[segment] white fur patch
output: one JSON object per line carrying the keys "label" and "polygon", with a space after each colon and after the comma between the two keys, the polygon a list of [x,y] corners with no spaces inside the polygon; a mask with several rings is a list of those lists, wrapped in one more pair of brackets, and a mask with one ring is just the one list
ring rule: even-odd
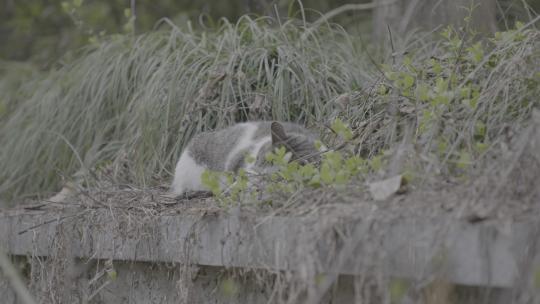
{"label": "white fur patch", "polygon": [[240,151],[250,148],[254,143],[253,139],[254,135],[258,128],[257,124],[251,123],[243,123],[239,125],[244,129],[244,130],[237,144],[231,151],[228,155],[225,164],[225,170],[230,172],[231,161],[237,156]]}
{"label": "white fur patch", "polygon": [[202,191],[207,190],[202,184],[201,178],[202,174],[206,168],[196,163],[194,159],[190,156],[187,148],[182,154],[176,166],[175,171],[174,180],[171,187],[174,194],[181,194],[188,191]]}

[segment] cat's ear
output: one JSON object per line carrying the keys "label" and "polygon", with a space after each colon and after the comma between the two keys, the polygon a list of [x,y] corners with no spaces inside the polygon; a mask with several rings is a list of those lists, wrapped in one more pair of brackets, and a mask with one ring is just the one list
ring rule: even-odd
{"label": "cat's ear", "polygon": [[287,140],[287,136],[284,129],[283,125],[278,122],[272,122],[271,127],[271,133],[272,145],[276,146],[284,144]]}

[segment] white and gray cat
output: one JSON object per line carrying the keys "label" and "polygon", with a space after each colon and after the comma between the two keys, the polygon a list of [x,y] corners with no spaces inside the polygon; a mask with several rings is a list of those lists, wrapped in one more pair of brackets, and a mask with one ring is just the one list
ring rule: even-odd
{"label": "white and gray cat", "polygon": [[[265,156],[275,148],[286,147],[286,159],[290,161],[309,162],[319,160],[319,151],[316,147],[315,143],[318,138],[315,133],[298,124],[283,122],[274,122],[262,121],[254,122],[239,123],[221,130],[201,133],[197,135],[191,140],[182,154],[176,166],[174,180],[171,187],[172,194],[175,195],[206,190],[201,181],[202,174],[206,169],[224,172],[229,171],[236,172],[241,168],[250,173],[265,173],[271,170],[272,165],[266,161]],[[251,162],[245,160],[248,155],[255,159]]]}

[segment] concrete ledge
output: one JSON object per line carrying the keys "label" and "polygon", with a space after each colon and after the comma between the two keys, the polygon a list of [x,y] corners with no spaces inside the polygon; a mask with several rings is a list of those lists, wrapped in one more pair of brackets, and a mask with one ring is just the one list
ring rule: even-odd
{"label": "concrete ledge", "polygon": [[146,217],[145,221],[135,218],[116,216],[107,210],[95,211],[52,212],[30,212],[15,214],[0,214],[0,244],[12,255],[50,256],[54,254],[54,248],[61,241],[73,257],[144,262],[174,262],[223,267],[260,268],[276,270],[300,270],[313,269],[317,272],[341,275],[357,275],[375,269],[389,276],[416,279],[437,275],[459,284],[498,287],[511,287],[530,283],[540,268],[538,241],[540,221],[507,224],[502,227],[486,223],[473,224],[452,220],[428,219],[396,219],[381,223],[357,220],[332,224],[330,229],[315,219],[299,219],[280,217],[262,219],[243,215],[238,212],[226,215],[186,215]]}

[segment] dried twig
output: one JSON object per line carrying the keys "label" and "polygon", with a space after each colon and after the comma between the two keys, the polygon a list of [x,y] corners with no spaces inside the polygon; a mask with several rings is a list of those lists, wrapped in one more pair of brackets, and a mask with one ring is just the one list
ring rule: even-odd
{"label": "dried twig", "polygon": [[61,218],[57,218],[49,220],[43,222],[32,226],[28,228],[18,232],[18,235],[21,235],[29,231],[48,224],[52,223],[56,221],[60,222],[66,219],[79,216],[85,213],[88,210],[84,210],[84,211],[75,214],[59,217]]}

